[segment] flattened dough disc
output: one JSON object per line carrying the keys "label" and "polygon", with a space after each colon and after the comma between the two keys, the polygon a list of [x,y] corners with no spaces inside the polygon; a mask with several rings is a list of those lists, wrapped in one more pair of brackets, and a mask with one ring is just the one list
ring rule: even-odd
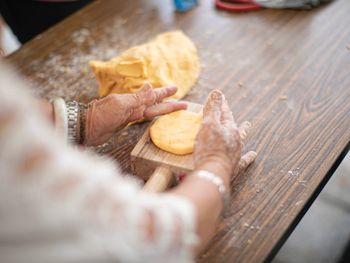
{"label": "flattened dough disc", "polygon": [[150,136],[154,144],[163,150],[174,154],[181,155],[189,154],[193,152],[194,144],[195,139],[202,121],[202,116],[201,114],[188,111],[184,110],[180,110],[169,114],[164,115],[157,119],[151,127],[150,130]]}

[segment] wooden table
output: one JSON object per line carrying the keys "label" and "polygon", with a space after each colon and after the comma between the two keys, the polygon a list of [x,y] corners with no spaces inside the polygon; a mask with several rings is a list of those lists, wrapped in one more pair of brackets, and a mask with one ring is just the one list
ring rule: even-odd
{"label": "wooden table", "polygon": [[[209,91],[215,88],[221,89],[229,99],[231,108],[238,121],[248,120],[254,123],[247,149],[256,149],[259,155],[255,163],[234,182],[230,216],[219,225],[216,234],[205,253],[199,258],[198,262],[256,262],[269,261],[278,250],[321,190],[349,149],[350,131],[350,1],[339,0],[312,11],[293,11],[271,10],[240,14],[232,14],[215,10],[211,1],[202,1],[200,6],[185,14],[175,13],[169,1],[148,0],[128,1],[105,0],[95,2],[24,46],[8,59],[23,75],[27,76],[39,94],[45,97],[62,96],[86,101],[97,95],[97,84],[86,63],[91,59],[105,59],[113,57],[130,46],[144,42],[161,32],[176,29],[183,29],[198,46],[203,67],[199,82],[186,99],[195,102],[203,103]],[[147,124],[140,124],[118,134],[107,147],[101,150],[118,159],[124,171],[129,171],[129,154]]]}

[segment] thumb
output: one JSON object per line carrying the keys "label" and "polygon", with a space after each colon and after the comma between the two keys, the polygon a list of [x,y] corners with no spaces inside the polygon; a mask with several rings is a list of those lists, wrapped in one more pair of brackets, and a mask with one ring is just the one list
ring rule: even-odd
{"label": "thumb", "polygon": [[221,116],[221,112],[223,100],[223,94],[218,90],[214,90],[208,95],[203,111],[204,118],[213,118],[214,120],[218,120],[220,121]]}

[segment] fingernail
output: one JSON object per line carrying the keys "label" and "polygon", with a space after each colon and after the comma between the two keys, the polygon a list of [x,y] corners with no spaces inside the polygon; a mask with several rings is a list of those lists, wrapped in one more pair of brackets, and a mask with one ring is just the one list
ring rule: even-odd
{"label": "fingernail", "polygon": [[257,153],[255,151],[251,151],[252,158],[256,159],[255,158],[257,157]]}

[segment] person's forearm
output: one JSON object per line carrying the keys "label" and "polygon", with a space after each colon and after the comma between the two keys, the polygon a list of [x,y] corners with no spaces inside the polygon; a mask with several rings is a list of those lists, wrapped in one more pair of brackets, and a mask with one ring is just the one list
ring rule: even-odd
{"label": "person's forearm", "polygon": [[[203,250],[213,235],[223,208],[223,200],[217,186],[210,181],[199,177],[191,173],[181,184],[172,191],[173,194],[177,194],[190,200],[195,206],[197,218],[197,234],[201,241],[195,249],[195,253],[197,254]],[[220,176],[223,180],[227,189],[228,189],[229,179],[224,179],[229,177],[224,173],[226,173],[220,166],[214,163],[202,165],[198,170],[206,170]]]}

